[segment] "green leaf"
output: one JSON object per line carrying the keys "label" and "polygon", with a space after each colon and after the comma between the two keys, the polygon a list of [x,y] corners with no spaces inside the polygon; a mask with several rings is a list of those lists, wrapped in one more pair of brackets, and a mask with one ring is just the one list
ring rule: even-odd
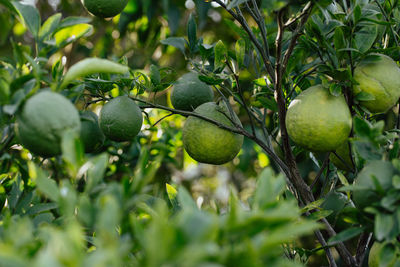
{"label": "green leaf", "polygon": [[151,81],[155,87],[161,84],[161,78],[159,68],[155,65],[152,64],[150,67],[150,77]]}
{"label": "green leaf", "polygon": [[32,34],[35,39],[38,40],[38,36],[40,28],[40,21],[41,21],[39,12],[38,11],[34,6],[20,3],[22,2],[12,1],[12,3],[17,10],[23,20],[25,26]]}
{"label": "green leaf", "polygon": [[189,48],[192,54],[193,52],[194,54],[197,43],[197,27],[196,22],[194,18],[193,14],[190,14],[187,27],[187,32],[189,44]]}
{"label": "green leaf", "polygon": [[276,202],[278,197],[285,191],[286,183],[282,175],[275,176],[271,168],[265,168],[259,176],[255,194],[254,195],[254,203],[257,207],[261,208],[266,206],[271,203]]}
{"label": "green leaf", "polygon": [[364,230],[364,228],[356,227],[351,227],[353,228],[349,228],[339,233],[328,240],[328,243],[331,244],[335,244],[339,242],[343,242],[355,237],[361,234]]}
{"label": "green leaf", "polygon": [[55,32],[54,36],[55,40],[55,44],[59,47],[63,47],[70,43],[71,43],[82,37],[90,35],[93,31],[93,26],[89,24],[79,24],[75,25],[63,28]]}
{"label": "green leaf", "polygon": [[246,44],[244,40],[243,39],[239,39],[235,44],[235,52],[237,64],[238,64],[239,68],[243,67],[243,64],[245,56],[246,48]]}
{"label": "green leaf", "polygon": [[174,209],[177,210],[179,209],[179,203],[177,198],[178,192],[174,187],[167,183],[166,186],[167,194],[170,201]]}
{"label": "green leaf", "polygon": [[56,202],[58,201],[60,196],[59,189],[55,181],[50,178],[48,178],[47,174],[40,168],[35,165],[31,160],[29,163],[28,161],[29,174],[32,180],[35,181],[38,189],[40,191],[47,197],[52,200]]}
{"label": "green leaf", "polygon": [[228,52],[226,47],[224,43],[220,40],[219,40],[215,46],[214,49],[214,58],[215,56],[214,65],[214,71],[220,71],[225,67],[226,59]]}
{"label": "green leaf", "polygon": [[79,24],[87,24],[92,21],[92,19],[88,17],[78,17],[70,16],[62,20],[58,27],[58,29],[60,29],[72,26]]}
{"label": "green leaf", "polygon": [[97,73],[109,73],[124,74],[129,71],[128,67],[115,62],[104,59],[94,58],[87,58],[80,61],[75,64],[69,69],[65,75],[62,83],[59,89],[62,89],[75,79],[89,75]]}
{"label": "green leaf", "polygon": [[359,93],[358,93],[355,98],[355,100],[362,101],[368,101],[375,100],[375,96],[369,93],[363,91]]}
{"label": "green leaf", "polygon": [[80,167],[83,162],[84,158],[84,148],[79,136],[77,132],[73,131],[67,131],[63,134],[61,143],[62,153],[62,157],[64,161],[67,165],[67,168],[70,172],[71,177],[75,178]]}
{"label": "green leaf", "polygon": [[165,45],[169,45],[174,47],[178,49],[182,52],[182,54],[186,56],[185,49],[185,45],[187,45],[188,44],[186,40],[182,37],[172,37],[165,39],[160,42]]}
{"label": "green leaf", "polygon": [[103,179],[107,167],[108,161],[108,155],[105,153],[103,153],[91,159],[88,162],[83,165],[80,171],[82,174],[87,171],[87,183],[85,189],[85,191],[90,193]]}
{"label": "green leaf", "polygon": [[195,202],[189,192],[182,186],[178,188],[178,197],[179,205],[183,208],[181,209],[193,210],[197,210],[198,208]]}
{"label": "green leaf", "polygon": [[371,26],[367,26],[363,27],[358,31],[355,34],[355,41],[356,47],[361,53],[365,53],[366,52],[371,48],[375,41],[378,35],[378,32],[377,25],[373,25]]}
{"label": "green leaf", "polygon": [[354,129],[357,135],[361,137],[364,137],[369,138],[370,136],[372,125],[367,121],[357,116],[355,117],[354,118]]}
{"label": "green leaf", "polygon": [[377,240],[381,241],[385,239],[390,239],[390,235],[389,235],[395,225],[394,218],[391,214],[387,214],[379,213],[375,216],[374,233]]}
{"label": "green leaf", "polygon": [[61,13],[56,13],[48,18],[43,24],[39,32],[39,39],[42,41],[46,39],[47,37],[52,35],[55,30],[58,26],[60,22],[61,18]]}

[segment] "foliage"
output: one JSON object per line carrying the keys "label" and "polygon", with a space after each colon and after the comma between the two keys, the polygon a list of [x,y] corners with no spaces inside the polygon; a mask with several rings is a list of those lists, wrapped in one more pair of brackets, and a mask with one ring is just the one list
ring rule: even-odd
{"label": "foliage", "polygon": [[[18,1],[0,0],[0,208],[0,266],[295,266],[307,263],[311,266],[367,266],[369,247],[376,241],[383,244],[379,252],[379,265],[398,261],[399,239],[399,107],[391,107],[387,113],[375,113],[364,104],[377,98],[369,92],[354,92],[353,88],[363,85],[355,75],[357,65],[376,61],[377,53],[390,57],[398,64],[400,57],[399,46],[400,9],[398,1],[366,0],[332,1],[261,0],[165,1],[130,0],[123,12],[109,21],[89,16],[78,2],[64,1],[54,6],[58,13],[47,3],[29,5]],[[81,138],[73,133],[65,131],[60,142],[62,154],[51,158],[40,157],[23,147],[15,134],[16,118],[28,100],[44,90],[50,90],[66,97],[80,110],[91,110],[96,113],[113,98],[127,96],[136,102],[145,116],[141,132],[126,142],[116,142],[106,138],[101,148],[85,155]],[[316,84],[332,97],[343,97],[353,117],[348,149],[316,153],[292,141],[286,128],[286,113],[291,102],[304,91]],[[241,152],[232,162],[219,168],[195,164],[182,149],[182,130],[184,119],[189,116],[244,136]],[[172,108],[169,97],[171,85],[189,69],[214,90],[215,101],[227,108],[226,119],[234,122],[237,116],[241,121],[230,127],[196,112]],[[339,169],[330,160],[332,154],[349,168]],[[357,201],[359,194],[374,196],[361,204]],[[391,77],[378,77],[385,82],[395,80]],[[223,172],[229,173],[224,183]]]}

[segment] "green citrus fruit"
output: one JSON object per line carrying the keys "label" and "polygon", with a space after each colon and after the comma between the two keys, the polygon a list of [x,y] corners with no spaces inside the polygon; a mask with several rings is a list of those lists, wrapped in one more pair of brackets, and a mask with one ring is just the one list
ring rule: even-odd
{"label": "green citrus fruit", "polygon": [[81,114],[81,127],[80,136],[86,152],[91,152],[95,151],[101,147],[104,141],[105,137],[99,126],[98,119],[97,115],[91,111],[83,111]]}
{"label": "green citrus fruit", "polygon": [[354,204],[358,207],[362,209],[380,200],[380,197],[376,190],[376,186],[374,180],[375,179],[377,180],[384,191],[389,190],[392,186],[392,178],[397,172],[391,163],[386,161],[380,161],[376,160],[370,162],[361,170],[356,178],[355,183],[356,186],[363,187],[353,191],[353,198]]}
{"label": "green citrus fruit", "polygon": [[180,110],[192,111],[202,104],[208,102],[212,102],[214,97],[212,88],[203,82],[199,80],[198,75],[195,73],[189,72],[191,73],[184,74],[174,85],[170,96],[173,107]]}
{"label": "green citrus fruit", "polygon": [[[185,123],[183,130],[183,141],[184,147],[190,156],[198,162],[213,164],[223,164],[230,161],[237,155],[241,148],[243,143],[243,136],[218,127],[211,123],[196,117],[189,116]],[[224,115],[230,116],[226,107],[212,102],[208,102],[201,105],[194,110],[198,114],[214,120],[226,126],[233,127],[233,123]],[[239,118],[235,114],[233,119],[237,124],[241,125]]]}
{"label": "green citrus fruit", "polygon": [[332,163],[339,169],[346,171],[353,171],[354,168],[352,160],[350,155],[349,144],[347,141],[341,145],[336,149],[335,153],[341,157],[341,159],[337,157],[334,153],[331,153],[329,158]]}
{"label": "green citrus fruit", "polygon": [[81,0],[83,4],[88,11],[94,15],[98,17],[105,18],[113,17],[121,13],[127,4],[129,0]]}
{"label": "green citrus fruit", "polygon": [[138,134],[140,130],[142,125],[143,119],[142,113],[138,105],[131,99],[127,96],[120,96],[113,99],[106,104],[105,104],[100,113],[99,120],[99,125],[105,136],[114,141],[130,141]]}
{"label": "green citrus fruit", "polygon": [[385,112],[396,104],[400,96],[400,69],[395,62],[389,56],[378,54],[374,54],[376,57],[372,60],[364,60],[354,69],[354,79],[360,84],[353,87],[353,94],[356,95],[361,92],[365,92],[373,96],[376,99],[367,101],[360,101],[361,105],[367,108],[370,112],[374,113]]}
{"label": "green citrus fruit", "polygon": [[81,126],[78,112],[72,103],[66,98],[60,94],[48,91],[43,91],[28,99],[22,108],[22,111],[17,115],[16,126],[16,131],[20,141],[25,147],[35,154],[45,157],[55,156],[61,154],[61,141],[63,133],[67,130],[71,130],[79,132]]}
{"label": "green citrus fruit", "polygon": [[312,151],[332,151],[338,148],[342,143],[346,141],[351,131],[352,121],[350,111],[343,96],[334,96],[330,94],[328,90],[321,85],[317,85],[309,88],[298,95],[290,104],[288,108],[286,120],[286,125],[289,136],[295,143]]}

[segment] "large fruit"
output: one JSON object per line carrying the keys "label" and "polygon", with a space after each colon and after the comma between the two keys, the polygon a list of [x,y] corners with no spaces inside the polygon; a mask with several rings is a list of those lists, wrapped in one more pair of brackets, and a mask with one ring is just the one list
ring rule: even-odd
{"label": "large fruit", "polygon": [[94,15],[98,17],[105,18],[113,17],[117,15],[123,11],[128,2],[128,0],[81,0],[83,4],[88,11]]}
{"label": "large fruit", "polygon": [[60,94],[48,91],[43,91],[29,98],[24,105],[21,112],[17,115],[16,126],[16,131],[20,141],[25,147],[35,154],[45,157],[55,156],[61,154],[61,141],[63,133],[68,130],[79,132],[81,126],[78,112],[72,103],[66,98]]}
{"label": "large fruit", "polygon": [[85,152],[89,153],[94,151],[101,147],[104,141],[105,137],[99,126],[98,119],[97,115],[90,110],[81,112],[81,127],[80,136],[84,146]]}
{"label": "large fruit", "polygon": [[[184,147],[190,156],[199,162],[213,164],[223,164],[233,159],[239,152],[243,143],[243,136],[236,134],[224,129],[222,129],[211,123],[196,117],[189,116],[185,123],[183,130],[183,141]],[[196,108],[194,112],[206,117],[214,120],[226,126],[233,127],[233,123],[224,115],[224,113],[229,116],[226,106],[217,104],[212,102],[208,102],[203,104]],[[234,120],[237,124],[242,125],[235,114]]]}
{"label": "large fruit", "polygon": [[364,60],[354,69],[354,79],[360,84],[353,87],[353,94],[356,95],[361,92],[365,92],[373,96],[376,99],[367,101],[360,101],[361,105],[367,108],[370,112],[374,113],[385,112],[396,104],[400,96],[400,69],[395,62],[390,57],[379,54],[374,54],[374,60]]}
{"label": "large fruit", "polygon": [[171,94],[171,102],[174,108],[181,110],[192,111],[202,104],[208,102],[212,102],[214,97],[212,88],[203,82],[199,80],[198,75],[192,72],[183,75],[174,85]]}
{"label": "large fruit", "polygon": [[339,158],[333,153],[330,154],[329,158],[332,163],[339,169],[346,171],[353,171],[354,168],[352,159],[350,153],[349,144],[347,141],[341,145],[337,148],[335,152],[340,158]]}
{"label": "large fruit", "polygon": [[380,196],[378,194],[376,190],[376,186],[374,180],[375,179],[378,181],[383,191],[388,191],[392,186],[392,178],[397,172],[391,163],[386,161],[380,161],[376,160],[370,162],[361,170],[356,179],[355,184],[360,189],[354,190],[353,195],[353,199],[354,203],[358,208],[362,209],[380,200]]}
{"label": "large fruit", "polygon": [[138,106],[133,100],[126,96],[120,96],[113,99],[106,104],[105,104],[100,113],[99,120],[100,127],[103,132],[105,136],[114,141],[131,141],[139,132],[142,126],[143,118],[140,108]]}
{"label": "large fruit", "polygon": [[317,85],[307,89],[298,95],[290,104],[287,112],[286,123],[287,130],[290,137],[295,143],[312,151],[332,151],[339,147],[342,143],[346,141],[351,131],[352,121],[351,115],[349,109],[343,96],[334,96],[330,94],[328,90],[321,85]]}

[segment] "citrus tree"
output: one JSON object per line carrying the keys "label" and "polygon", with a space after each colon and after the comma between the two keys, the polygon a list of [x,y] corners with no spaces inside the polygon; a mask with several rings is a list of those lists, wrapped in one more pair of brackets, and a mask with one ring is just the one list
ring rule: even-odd
{"label": "citrus tree", "polygon": [[[397,1],[362,0],[340,1],[239,0],[187,1],[118,1],[86,0],[79,4],[61,3],[68,15],[18,1],[0,0],[1,20],[5,21],[0,65],[1,193],[0,263],[5,266],[300,266],[400,266],[399,191],[400,187],[399,134],[400,58],[398,30],[400,9]],[[188,160],[210,165],[226,164],[233,174],[238,169],[244,179],[233,178],[224,202],[195,190],[185,170]],[[202,184],[200,191],[213,186]],[[256,184],[247,185],[256,176]]]}

